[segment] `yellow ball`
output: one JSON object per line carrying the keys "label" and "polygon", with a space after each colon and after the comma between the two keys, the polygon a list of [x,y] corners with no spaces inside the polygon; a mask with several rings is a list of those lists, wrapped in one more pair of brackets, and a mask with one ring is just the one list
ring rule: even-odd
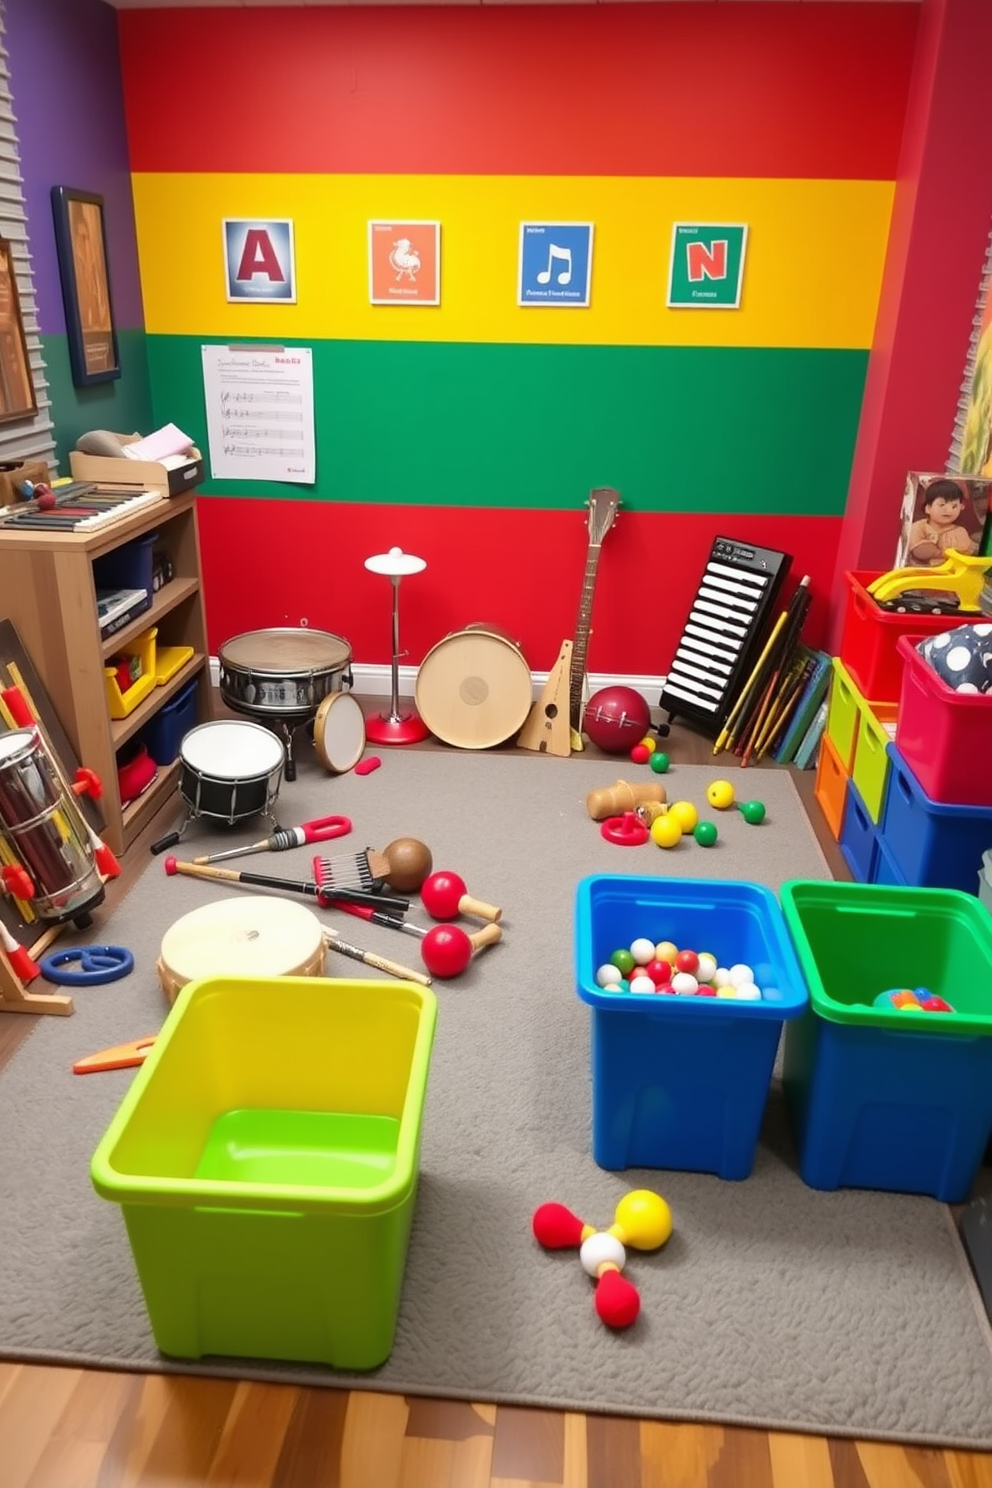
{"label": "yellow ball", "polygon": [[672,1234],[673,1224],[671,1211],[667,1202],[658,1194],[648,1190],[635,1190],[625,1195],[617,1205],[613,1231],[623,1244],[639,1250],[655,1250],[664,1244]]}
{"label": "yellow ball", "polygon": [[666,814],[655,818],[650,827],[650,835],[657,846],[664,848],[671,848],[679,843],[683,834],[683,829],[677,817],[670,811]]}
{"label": "yellow ball", "polygon": [[677,801],[669,806],[669,816],[675,816],[684,833],[691,833],[698,822],[698,813],[696,807],[689,801]]}
{"label": "yellow ball", "polygon": [[656,944],[655,952],[657,959],[673,964],[678,953],[678,948],[672,941],[663,941]]}
{"label": "yellow ball", "polygon": [[649,736],[647,736],[639,741],[641,747],[647,749],[649,754],[651,754],[655,752],[657,748],[657,743],[655,739]]}
{"label": "yellow ball", "polygon": [[709,805],[715,809],[726,810],[734,803],[734,786],[726,780],[719,780],[711,783],[707,789],[707,798]]}

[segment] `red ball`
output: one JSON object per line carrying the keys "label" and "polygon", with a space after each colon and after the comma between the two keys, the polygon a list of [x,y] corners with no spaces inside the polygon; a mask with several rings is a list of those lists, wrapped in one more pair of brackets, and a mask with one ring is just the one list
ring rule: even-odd
{"label": "red ball", "polygon": [[677,954],[675,961],[675,966],[677,971],[693,974],[698,970],[699,964],[699,957],[693,950],[683,950]]}
{"label": "red ball", "polygon": [[656,985],[662,986],[670,982],[672,973],[672,967],[670,963],[656,958],[649,962],[645,968],[646,973]]}
{"label": "red ball", "polygon": [[458,976],[469,963],[472,953],[472,944],[467,934],[458,927],[450,925],[438,925],[429,931],[423,938],[421,945],[422,958],[427,969],[432,976],[443,979]]}
{"label": "red ball", "polygon": [[627,753],[644,738],[651,726],[650,709],[644,697],[633,688],[618,685],[601,689],[590,697],[583,714],[583,730],[592,742],[605,752],[614,754]]}
{"label": "red ball", "polygon": [[640,764],[647,763],[650,758],[651,752],[644,744],[637,744],[630,750],[630,757],[632,762]]}

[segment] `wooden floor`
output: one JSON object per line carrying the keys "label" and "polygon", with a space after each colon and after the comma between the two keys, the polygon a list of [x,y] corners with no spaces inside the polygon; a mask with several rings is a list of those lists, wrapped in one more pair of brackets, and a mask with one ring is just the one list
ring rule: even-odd
{"label": "wooden floor", "polygon": [[[367,1391],[354,1392],[0,1363],[0,1488],[281,1488],[992,1488],[992,1455],[902,1447],[897,1445],[690,1424],[652,1422],[406,1397]],[[813,773],[793,774],[832,872],[841,879],[850,877],[812,799]],[[147,845],[167,827],[159,816],[126,856],[123,877],[108,889],[108,911],[148,863]],[[676,727],[664,746],[675,762],[713,764],[710,742]],[[0,1068],[29,1031],[30,1018],[0,1017]],[[749,781],[746,794],[761,796]]]}

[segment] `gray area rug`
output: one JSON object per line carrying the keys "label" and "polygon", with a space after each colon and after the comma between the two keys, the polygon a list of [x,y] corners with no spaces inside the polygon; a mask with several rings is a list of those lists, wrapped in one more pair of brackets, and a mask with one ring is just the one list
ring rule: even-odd
{"label": "gray area rug", "polygon": [[[769,809],[764,826],[748,826],[738,812],[714,814],[722,836],[710,850],[685,840],[675,851],[610,846],[585,811],[586,792],[625,777],[654,778],[628,761],[381,749],[382,768],[367,776],[330,777],[308,756],[277,803],[282,826],[337,812],[352,817],[354,834],[329,846],[337,854],[411,834],[431,844],[435,866],[460,872],[472,894],[504,906],[505,941],[480,955],[459,980],[435,983],[440,1009],[426,1108],[420,1186],[395,1349],[384,1367],[359,1378],[318,1368],[222,1359],[190,1368],[163,1360],[153,1343],[119,1210],[95,1196],[87,1176],[90,1157],[133,1074],[71,1075],[75,1058],[158,1029],[168,1008],[154,970],[162,936],[178,917],[208,901],[257,891],[167,876],[155,857],[122,905],[85,935],[70,930],[62,944],[115,941],[133,949],[137,968],[125,981],[77,992],[74,1017],[41,1018],[0,1079],[0,1357],[83,1365],[286,1380],[560,1408],[992,1448],[992,1352],[988,1325],[947,1207],[926,1198],[857,1191],[818,1193],[802,1184],[780,1091],[773,1086],[754,1174],[740,1184],[701,1174],[647,1170],[608,1174],[592,1161],[588,1010],[575,993],[572,963],[573,901],[577,879],[592,872],[751,879],[774,888],[789,877],[823,877],[826,866],[787,772],[675,766],[665,780],[670,796],[704,805],[707,782],[730,774],[742,799],[760,795]],[[593,1315],[590,1284],[573,1253],[545,1254],[530,1237],[534,1207],[555,1198],[604,1229],[621,1194],[634,1187],[657,1188],[671,1203],[676,1230],[662,1252],[631,1256],[627,1272],[642,1294],[642,1315],[628,1333],[612,1334]],[[396,960],[419,966],[418,941],[327,910],[343,934]],[[179,852],[183,858],[267,835],[256,818],[227,833],[194,821]],[[235,860],[234,867],[288,877],[308,877],[312,848]],[[331,955],[330,976],[375,975],[365,967]]]}

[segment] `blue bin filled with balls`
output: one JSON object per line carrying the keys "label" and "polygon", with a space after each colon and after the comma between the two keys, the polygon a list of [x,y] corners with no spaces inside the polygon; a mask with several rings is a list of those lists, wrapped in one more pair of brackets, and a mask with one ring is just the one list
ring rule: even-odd
{"label": "blue bin filled with balls", "polygon": [[576,990],[591,1012],[592,1156],[600,1167],[614,1171],[637,1167],[700,1171],[737,1181],[749,1176],[753,1168],[777,1050],[785,1021],[800,1016],[808,1005],[807,985],[773,891],[749,882],[626,875],[590,875],[577,885],[575,917]]}

